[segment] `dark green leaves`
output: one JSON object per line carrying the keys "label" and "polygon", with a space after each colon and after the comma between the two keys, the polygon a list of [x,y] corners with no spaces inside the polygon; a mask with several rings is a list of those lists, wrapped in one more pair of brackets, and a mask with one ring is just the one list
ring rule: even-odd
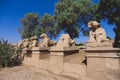
{"label": "dark green leaves", "polygon": [[18,53],[16,52],[14,47],[5,40],[1,39],[0,40],[0,67],[4,67],[13,66],[21,64],[22,61],[23,60],[18,57]]}
{"label": "dark green leaves", "polygon": [[97,8],[96,13],[98,16],[96,16],[102,20],[104,20],[108,21],[109,24],[113,24],[117,27],[114,28],[115,36],[114,48],[115,47],[116,47],[120,46],[120,0],[100,0],[100,1]]}
{"label": "dark green leaves", "polygon": [[87,24],[88,21],[92,19],[93,19],[93,14],[92,16],[94,4],[89,0],[59,0],[61,1],[56,4],[55,13],[55,18],[57,22],[59,27],[60,27],[60,29],[67,33],[72,37],[70,38],[74,38],[78,37],[80,30],[81,26]]}
{"label": "dark green leaves", "polygon": [[21,31],[20,32],[22,36],[23,40],[25,38],[28,38],[35,35],[36,35],[40,34],[38,33],[39,29],[38,26],[39,28],[39,18],[40,18],[39,14],[29,13],[25,15],[25,18],[21,18],[21,20],[20,20],[22,24],[22,27],[20,29]]}

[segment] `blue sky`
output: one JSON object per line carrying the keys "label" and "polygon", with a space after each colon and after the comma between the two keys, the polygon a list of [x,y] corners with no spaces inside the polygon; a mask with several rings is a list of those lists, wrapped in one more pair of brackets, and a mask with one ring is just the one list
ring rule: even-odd
{"label": "blue sky", "polygon": [[[17,43],[21,38],[21,37],[17,30],[19,26],[20,27],[21,26],[20,19],[21,17],[22,19],[25,15],[25,14],[30,12],[39,13],[41,17],[42,16],[43,16],[44,13],[48,13],[52,15],[53,15],[55,6],[55,3],[59,1],[60,0],[0,0],[0,38],[3,38],[7,40],[12,43]],[[112,30],[113,26],[114,27],[113,25],[109,25],[102,21],[101,24],[106,31],[106,34],[112,38],[114,38],[115,35],[113,31]],[[88,40],[88,37],[83,36],[79,36],[81,37],[76,38],[76,42],[84,42]],[[92,0],[96,3],[99,1],[97,0]],[[59,37],[56,39],[59,40]]]}

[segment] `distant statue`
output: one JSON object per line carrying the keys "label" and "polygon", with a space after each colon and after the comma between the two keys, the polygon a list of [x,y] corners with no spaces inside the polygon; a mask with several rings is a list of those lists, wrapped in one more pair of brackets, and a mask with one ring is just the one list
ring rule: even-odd
{"label": "distant statue", "polygon": [[56,45],[57,42],[49,39],[49,36],[48,38],[47,34],[44,33],[40,35],[40,37],[42,40],[39,45],[39,47],[50,47]]}
{"label": "distant statue", "polygon": [[30,39],[24,39],[20,41],[19,42],[17,45],[17,47],[22,49],[25,48],[29,48],[30,43],[29,40]]}
{"label": "distant statue", "polygon": [[23,46],[23,40],[22,40],[18,42],[17,47],[17,48],[21,48],[22,50]]}
{"label": "distant statue", "polygon": [[[101,45],[106,42],[109,42],[110,40],[106,38],[106,34],[104,29],[100,27],[102,26],[96,21],[90,21],[88,22],[88,26],[90,29],[89,36],[89,40],[87,41],[88,45],[90,43],[97,43],[95,44],[103,43]],[[103,45],[107,45],[109,44],[105,44]],[[111,44],[110,43],[110,45],[111,45]],[[91,44],[91,46],[92,46],[92,45]]]}
{"label": "distant statue", "polygon": [[104,29],[102,28],[101,28],[100,24],[96,21],[91,21],[88,23],[88,27],[92,30],[90,30],[89,35],[90,38],[88,42],[95,43],[100,43],[106,41],[108,41],[107,37],[106,39],[106,34]]}
{"label": "distant statue", "polygon": [[69,35],[70,34],[62,34],[62,36],[61,36],[59,41],[57,45],[57,46],[61,46],[66,47],[75,46],[75,40],[72,40]]}
{"label": "distant statue", "polygon": [[23,47],[25,48],[29,48],[30,44],[30,43],[29,39],[24,39],[23,42]]}
{"label": "distant statue", "polygon": [[20,41],[19,42],[17,45],[17,47],[23,49],[23,48],[27,48],[31,49],[33,47],[37,47],[38,43],[38,37],[37,36],[33,36],[33,37],[25,39],[24,39]]}
{"label": "distant statue", "polygon": [[31,42],[30,40],[30,48],[37,47],[38,47],[38,37],[36,36],[34,36],[30,38]]}

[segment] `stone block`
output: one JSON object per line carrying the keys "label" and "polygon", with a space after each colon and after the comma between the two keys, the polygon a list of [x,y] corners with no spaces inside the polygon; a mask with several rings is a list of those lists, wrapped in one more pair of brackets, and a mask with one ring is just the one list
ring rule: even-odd
{"label": "stone block", "polygon": [[64,57],[63,52],[51,52],[50,59],[50,64],[51,70],[55,72],[55,73],[59,73],[63,71],[64,63]]}
{"label": "stone block", "polygon": [[120,80],[120,56],[117,55],[117,52],[120,51],[120,49],[114,48],[94,48],[90,49],[87,49],[85,50],[87,59],[87,77],[92,79],[95,80]]}

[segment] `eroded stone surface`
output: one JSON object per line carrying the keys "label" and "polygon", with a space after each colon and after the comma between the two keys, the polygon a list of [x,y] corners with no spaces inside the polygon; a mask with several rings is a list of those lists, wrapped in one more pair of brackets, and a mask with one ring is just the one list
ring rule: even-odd
{"label": "eroded stone surface", "polygon": [[100,27],[102,26],[96,21],[89,21],[88,26],[91,30],[90,29],[89,36],[89,40],[88,40],[86,45],[88,46],[86,47],[102,47],[100,46],[105,47],[112,47],[112,42],[108,39],[106,37],[106,33],[104,29]]}
{"label": "eroded stone surface", "polygon": [[34,36],[30,38],[31,42],[30,40],[30,48],[37,47],[38,47],[38,37],[36,36]]}
{"label": "eroded stone surface", "polygon": [[51,39],[47,36],[48,35],[44,33],[40,35],[40,37],[42,40],[39,45],[39,47],[42,47],[40,48],[45,47],[50,47],[56,45],[57,42],[52,40],[49,40]]}
{"label": "eroded stone surface", "polygon": [[119,80],[120,78],[120,56],[117,55],[117,52],[120,51],[120,49],[116,48],[109,48],[105,47],[101,48],[100,47],[98,48],[89,48],[85,50],[87,59],[87,77],[92,79],[95,80]]}
{"label": "eroded stone surface", "polygon": [[57,45],[58,46],[60,46],[63,47],[61,46],[66,47],[75,46],[75,40],[73,40],[71,39],[69,34],[62,34],[62,36],[61,36],[59,41]]}

